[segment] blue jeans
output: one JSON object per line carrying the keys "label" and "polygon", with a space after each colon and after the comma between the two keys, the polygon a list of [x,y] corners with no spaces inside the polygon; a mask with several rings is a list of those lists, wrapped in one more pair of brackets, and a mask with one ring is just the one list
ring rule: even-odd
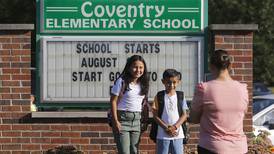
{"label": "blue jeans", "polygon": [[185,153],[183,151],[183,139],[166,140],[162,139],[157,139],[157,154],[170,154],[168,153],[175,154],[181,154]]}

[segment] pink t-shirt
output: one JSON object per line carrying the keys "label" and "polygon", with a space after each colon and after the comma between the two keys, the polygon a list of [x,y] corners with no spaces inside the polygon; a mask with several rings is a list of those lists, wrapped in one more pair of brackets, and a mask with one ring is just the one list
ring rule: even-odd
{"label": "pink t-shirt", "polygon": [[247,140],[245,135],[243,131],[243,122],[244,116],[248,106],[248,96],[247,85],[234,80],[224,81],[213,80],[208,82],[199,84],[197,85],[191,107],[193,112],[198,115],[201,114],[200,121],[200,133],[199,146],[200,146],[218,154],[242,154],[247,152]]}

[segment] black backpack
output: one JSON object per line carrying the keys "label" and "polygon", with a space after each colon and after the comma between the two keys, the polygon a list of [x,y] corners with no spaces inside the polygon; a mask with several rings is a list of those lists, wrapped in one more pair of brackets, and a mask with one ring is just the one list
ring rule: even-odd
{"label": "black backpack", "polygon": [[[157,98],[159,105],[158,113],[158,117],[161,117],[163,112],[164,103],[164,99],[165,91],[161,91],[157,93]],[[149,136],[151,140],[153,140],[156,144],[156,140],[158,128],[158,124],[153,119],[150,132]],[[183,111],[181,104],[184,98],[184,93],[181,91],[176,91],[177,96],[177,100],[178,112],[180,116],[182,115]],[[182,125],[183,132],[185,137],[184,136],[183,143],[183,144],[187,144],[187,142],[189,138],[189,131],[187,121],[185,121]]]}

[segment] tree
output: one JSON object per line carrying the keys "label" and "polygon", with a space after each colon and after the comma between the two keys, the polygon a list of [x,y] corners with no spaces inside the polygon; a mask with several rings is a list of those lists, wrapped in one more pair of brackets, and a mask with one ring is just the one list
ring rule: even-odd
{"label": "tree", "polygon": [[35,21],[35,0],[0,0],[0,23],[4,23],[6,24],[11,23],[9,24],[20,23],[34,23]]}
{"label": "tree", "polygon": [[209,24],[216,24],[220,23],[225,24],[234,24],[239,23],[246,24],[250,24],[254,23],[259,25],[259,30],[255,33],[254,38],[254,81],[259,81],[264,82],[270,85],[274,85],[274,25],[274,17],[273,19],[274,11],[274,5],[273,0],[265,0],[261,1],[255,0],[217,0],[219,1],[213,0],[209,0]]}

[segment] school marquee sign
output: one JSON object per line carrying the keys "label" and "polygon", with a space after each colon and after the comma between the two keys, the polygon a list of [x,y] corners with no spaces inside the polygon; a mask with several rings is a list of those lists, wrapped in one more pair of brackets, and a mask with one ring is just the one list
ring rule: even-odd
{"label": "school marquee sign", "polygon": [[164,70],[168,68],[173,68],[179,71],[182,75],[182,82],[177,89],[185,92],[186,99],[192,98],[195,85],[203,79],[204,41],[204,29],[207,25],[207,0],[94,0],[37,0],[38,26],[36,34],[36,39],[39,62],[39,91],[40,102],[49,105],[46,103],[105,103],[109,101],[110,91],[112,86],[121,73],[126,63],[127,58],[135,54],[142,55],[146,62],[149,74],[150,82],[150,90],[148,96],[151,101],[157,91],[165,89],[161,81]]}
{"label": "school marquee sign", "polygon": [[93,32],[155,32],[159,33],[174,32],[199,32],[203,31],[204,24],[203,20],[204,12],[203,0],[174,0],[170,1],[162,0],[151,0],[147,1],[143,0],[134,1],[130,0],[121,0],[117,1],[105,0],[42,0],[41,3],[41,16],[40,20],[42,33],[70,33]]}

